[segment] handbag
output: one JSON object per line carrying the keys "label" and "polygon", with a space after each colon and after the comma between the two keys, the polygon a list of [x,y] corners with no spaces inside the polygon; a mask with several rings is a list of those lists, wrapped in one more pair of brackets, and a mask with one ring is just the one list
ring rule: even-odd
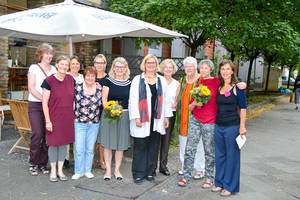
{"label": "handbag", "polygon": [[291,93],[289,101],[291,103],[293,103],[295,99],[295,93],[293,93],[295,92]]}

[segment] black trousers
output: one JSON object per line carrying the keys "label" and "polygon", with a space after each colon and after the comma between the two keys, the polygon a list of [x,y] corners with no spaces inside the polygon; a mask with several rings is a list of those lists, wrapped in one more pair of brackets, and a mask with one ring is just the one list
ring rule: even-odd
{"label": "black trousers", "polygon": [[[142,138],[134,138],[133,160],[132,163],[132,174],[134,179],[139,178],[143,178],[148,176],[152,176],[153,171],[155,166],[154,165],[154,157],[157,149],[159,137],[160,133],[156,132],[157,131],[150,131],[150,135],[148,137]],[[152,130],[152,126],[151,129]]]}
{"label": "black trousers", "polygon": [[157,168],[158,160],[158,154],[160,153],[159,171],[163,171],[167,170],[168,157],[169,147],[172,135],[172,133],[175,123],[176,115],[176,111],[173,111],[173,117],[169,118],[169,126],[170,127],[166,128],[166,134],[164,135],[160,135],[159,141],[157,147],[157,148],[154,159],[154,169],[153,173]]}

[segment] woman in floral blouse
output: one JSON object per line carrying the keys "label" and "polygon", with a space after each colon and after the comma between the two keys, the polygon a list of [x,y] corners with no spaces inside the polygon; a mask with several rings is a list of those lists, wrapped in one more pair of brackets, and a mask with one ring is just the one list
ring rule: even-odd
{"label": "woman in floral blouse", "polygon": [[96,84],[97,70],[93,67],[86,67],[84,71],[84,82],[79,84],[75,84],[75,140],[74,145],[75,151],[75,167],[74,169],[75,173],[72,177],[72,179],[78,179],[84,175],[88,178],[93,178],[94,176],[91,172],[92,163],[93,159],[93,151],[94,147],[97,137],[99,125],[100,117],[99,119],[100,108],[102,100],[102,88]]}

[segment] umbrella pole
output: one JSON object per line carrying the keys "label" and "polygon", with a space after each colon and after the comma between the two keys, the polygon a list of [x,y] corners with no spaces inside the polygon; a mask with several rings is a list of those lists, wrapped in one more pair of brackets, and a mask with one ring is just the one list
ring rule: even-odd
{"label": "umbrella pole", "polygon": [[73,56],[73,52],[72,41],[72,36],[69,36],[69,53],[71,58]]}

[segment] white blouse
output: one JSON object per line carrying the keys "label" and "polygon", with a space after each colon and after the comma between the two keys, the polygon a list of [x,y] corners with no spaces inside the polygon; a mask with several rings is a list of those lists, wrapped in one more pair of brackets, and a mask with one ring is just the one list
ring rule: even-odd
{"label": "white blouse", "polygon": [[[42,90],[41,86],[43,82],[46,77],[43,72],[37,64],[32,64],[29,68],[29,69],[28,73],[32,73],[35,74],[35,88],[42,96]],[[41,102],[40,100],[35,97],[35,96],[30,93],[29,92],[28,101],[35,102]],[[47,73],[47,76],[49,76],[56,73],[57,71],[55,67],[51,65],[51,69],[50,72]]]}
{"label": "white blouse", "polygon": [[[175,103],[176,99],[176,96],[177,90],[180,84],[177,80],[173,79],[171,83],[167,85],[168,95],[169,102],[171,106]],[[173,110],[171,111],[176,111],[176,107],[171,109]]]}

